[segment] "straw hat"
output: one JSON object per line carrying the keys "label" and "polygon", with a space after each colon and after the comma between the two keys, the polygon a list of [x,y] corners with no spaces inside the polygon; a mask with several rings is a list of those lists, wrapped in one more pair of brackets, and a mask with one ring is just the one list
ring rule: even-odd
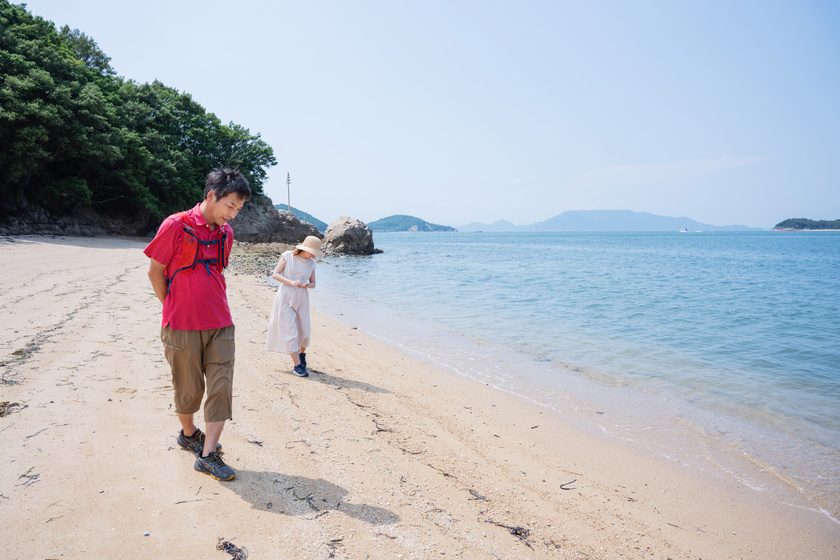
{"label": "straw hat", "polygon": [[314,236],[307,236],[304,241],[300,244],[296,246],[297,249],[305,251],[317,257],[323,257],[323,254],[321,250],[321,241],[318,237]]}

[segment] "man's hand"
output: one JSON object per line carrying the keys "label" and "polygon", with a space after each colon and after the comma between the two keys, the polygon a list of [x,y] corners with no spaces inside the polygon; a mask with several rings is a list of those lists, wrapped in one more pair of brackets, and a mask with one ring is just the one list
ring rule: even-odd
{"label": "man's hand", "polygon": [[168,282],[165,273],[166,265],[163,264],[153,259],[150,259],[150,265],[148,273],[152,286],[159,300],[163,304],[167,295]]}

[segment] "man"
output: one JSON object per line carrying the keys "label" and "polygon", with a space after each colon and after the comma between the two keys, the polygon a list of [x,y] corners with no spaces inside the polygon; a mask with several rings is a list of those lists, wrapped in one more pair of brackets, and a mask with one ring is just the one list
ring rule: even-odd
{"label": "man", "polygon": [[[226,295],[226,285],[223,273],[232,246],[233,232],[228,222],[234,218],[252,195],[247,181],[239,171],[225,168],[212,170],[207,176],[203,201],[190,210],[172,215],[165,219],[152,242],[143,251],[151,260],[148,274],[155,293],[163,305],[161,336],[167,360],[171,368],[176,412],[182,428],[176,439],[178,445],[196,454],[194,469],[223,481],[234,479],[235,471],[223,462],[219,440],[226,420],[232,419],[232,387],[234,363],[234,327]],[[194,424],[194,413],[199,410],[206,386],[207,395],[204,405],[205,434]]]}

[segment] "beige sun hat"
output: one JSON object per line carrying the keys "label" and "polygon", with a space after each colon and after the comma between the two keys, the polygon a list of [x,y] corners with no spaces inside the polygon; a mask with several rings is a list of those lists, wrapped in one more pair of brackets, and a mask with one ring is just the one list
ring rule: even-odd
{"label": "beige sun hat", "polygon": [[318,237],[314,236],[307,236],[304,241],[300,244],[296,246],[297,249],[305,251],[317,257],[323,257],[323,254],[321,250],[321,241]]}

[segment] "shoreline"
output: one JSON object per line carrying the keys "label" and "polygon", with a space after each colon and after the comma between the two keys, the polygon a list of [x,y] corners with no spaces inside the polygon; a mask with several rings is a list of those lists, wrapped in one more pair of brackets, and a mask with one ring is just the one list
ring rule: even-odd
{"label": "shoreline", "polygon": [[[0,344],[4,366],[4,399],[26,406],[0,419],[0,441],[9,457],[0,468],[0,515],[9,532],[8,550],[26,550],[24,557],[73,557],[118,555],[125,558],[227,556],[213,551],[219,536],[246,548],[256,557],[323,558],[408,557],[515,558],[835,558],[840,550],[837,526],[815,513],[783,508],[755,492],[695,479],[682,466],[649,457],[628,445],[611,444],[573,427],[564,417],[489,386],[428,364],[323,313],[314,312],[310,379],[291,375],[287,357],[264,353],[264,332],[274,291],[249,274],[228,270],[229,297],[237,329],[237,369],[233,418],[222,437],[228,462],[239,474],[232,483],[219,483],[192,471],[189,454],[173,448],[176,423],[172,413],[168,373],[159,339],[159,306],[146,279],[145,239],[0,239],[0,251],[17,275],[0,280],[0,305],[11,315]],[[51,273],[54,262],[72,262],[77,266],[58,277]]]}
{"label": "shoreline", "polygon": [[[397,333],[403,332],[392,324],[369,333],[371,322],[357,320],[364,332],[414,358],[463,378],[487,385],[544,410],[550,410],[576,429],[606,441],[641,449],[652,458],[663,458],[691,471],[693,475],[715,484],[737,484],[786,506],[808,510],[825,517],[840,527],[835,507],[837,492],[830,484],[812,484],[790,460],[795,459],[813,467],[819,462],[830,462],[832,452],[809,440],[801,440],[717,411],[697,407],[673,395],[667,396],[646,392],[638,387],[599,379],[561,364],[540,361],[530,356],[483,341],[479,344],[467,336],[445,333],[445,338],[452,345],[441,351],[430,352],[407,346]],[[516,370],[516,375],[505,381],[475,372],[483,366]],[[454,353],[470,362],[473,369],[469,374],[438,359]],[[779,449],[797,449],[800,456],[788,458],[779,455]],[[326,315],[340,322],[350,320],[336,310]],[[443,338],[429,337],[433,344],[442,342]],[[461,338],[461,344],[452,343],[453,338]],[[378,322],[383,320],[380,314],[374,313]]]}
{"label": "shoreline", "polygon": [[451,331],[423,320],[418,316],[405,317],[377,303],[377,298],[359,300],[341,291],[332,291],[328,279],[321,291],[313,294],[313,301],[319,310],[340,321],[349,320],[375,338],[401,350],[416,358],[461,376],[484,383],[560,414],[564,421],[591,434],[644,449],[652,456],[662,457],[691,469],[698,476],[720,484],[736,483],[791,507],[806,509],[822,515],[840,527],[840,494],[832,481],[836,479],[838,449],[789,431],[774,430],[782,420],[774,422],[772,418],[739,416],[724,408],[705,407],[677,393],[651,391],[629,381],[596,375],[561,362],[545,360],[465,333]]}

